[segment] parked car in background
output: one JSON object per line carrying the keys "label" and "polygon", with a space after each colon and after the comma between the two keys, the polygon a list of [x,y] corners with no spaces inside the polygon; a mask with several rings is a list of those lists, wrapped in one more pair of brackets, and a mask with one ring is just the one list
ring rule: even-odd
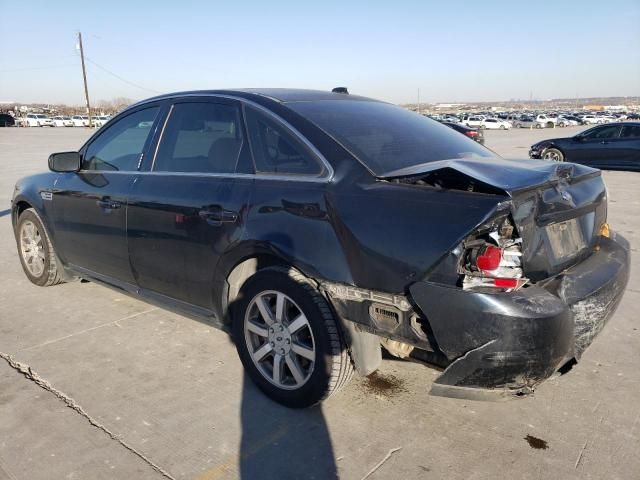
{"label": "parked car in background", "polygon": [[564,118],[568,119],[572,121],[576,122],[576,125],[583,125],[584,123],[581,118],[575,115],[564,115]]}
{"label": "parked car in background", "polygon": [[13,116],[8,114],[2,113],[0,113],[0,127],[12,127],[16,125],[16,122]]}
{"label": "parked car in background", "polygon": [[493,129],[508,130],[513,126],[507,121],[496,118],[485,118],[481,124],[481,128],[489,129]]}
{"label": "parked car in background", "polygon": [[603,120],[595,115],[585,114],[580,117],[583,123],[583,124],[588,125],[598,124],[603,123]]}
{"label": "parked car in background", "polygon": [[27,279],[38,286],[49,286],[79,277],[110,285],[137,297],[181,311],[232,333],[238,353],[249,377],[272,399],[290,407],[307,407],[324,399],[346,384],[354,369],[366,376],[381,364],[381,344],[393,355],[420,358],[440,365],[444,371],[433,381],[432,394],[463,398],[501,398],[528,395],[538,384],[576,361],[608,320],[623,295],[629,274],[628,244],[607,226],[607,192],[599,171],[578,165],[560,165],[542,161],[508,161],[446,126],[398,106],[348,94],[300,90],[259,90],[186,92],[155,97],[129,107],[96,133],[77,151],[51,154],[48,172],[19,179],[13,193],[11,213],[19,257]]}
{"label": "parked car in background", "polygon": [[536,129],[546,128],[546,120],[539,120],[534,117],[530,116],[522,116],[513,124],[517,128],[538,128]]}
{"label": "parked car in background", "polygon": [[566,161],[603,169],[640,171],[640,122],[623,122],[607,124],[594,127],[571,137],[544,140],[533,145],[528,153],[531,158],[538,158],[560,162]]}
{"label": "parked car in background", "polygon": [[572,126],[576,126],[579,125],[579,122],[575,120],[570,119],[569,117],[563,116],[558,116],[557,119],[557,126],[562,127]]}
{"label": "parked car in background", "polygon": [[475,141],[479,143],[484,144],[484,135],[482,129],[477,129],[471,128],[456,122],[441,122],[445,125],[459,132]]}
{"label": "parked car in background", "polygon": [[557,117],[555,117],[549,116],[545,114],[539,114],[537,115],[536,115],[535,119],[540,122],[547,128],[554,128],[557,124]]}
{"label": "parked car in background", "polygon": [[56,116],[52,117],[52,119],[54,126],[59,127],[73,127],[74,125],[72,120],[71,117],[67,116]]}
{"label": "parked car in background", "polygon": [[464,116],[462,119],[461,123],[467,126],[468,127],[478,127],[478,128],[482,127],[483,121],[484,121],[484,117],[480,116]]}
{"label": "parked car in background", "polygon": [[50,127],[54,127],[54,124],[51,118],[46,115],[42,114],[27,114],[25,118],[26,122],[29,127],[42,127],[46,126]]}
{"label": "parked car in background", "polygon": [[92,117],[92,126],[98,127],[98,128],[103,126],[112,117],[108,116],[94,116],[96,117]]}
{"label": "parked car in background", "polygon": [[89,121],[88,116],[79,115],[75,115],[71,117],[73,124],[76,127],[88,127],[89,125]]}

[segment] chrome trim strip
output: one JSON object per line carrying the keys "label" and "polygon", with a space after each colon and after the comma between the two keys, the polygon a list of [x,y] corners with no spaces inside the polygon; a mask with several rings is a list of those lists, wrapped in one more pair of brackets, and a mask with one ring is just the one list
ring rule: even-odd
{"label": "chrome trim strip", "polygon": [[[266,179],[328,183],[332,180],[335,172],[331,165],[327,160],[307,138],[303,135],[288,122],[267,108],[251,100],[227,94],[199,93],[168,95],[161,98],[149,99],[149,102],[155,102],[176,99],[191,97],[204,97],[223,98],[238,101],[244,104],[249,105],[270,116],[290,131],[296,137],[321,161],[324,166],[326,171],[324,175],[316,177],[295,174],[287,175],[271,175],[263,173],[259,174],[223,174],[180,172],[121,172],[124,173],[135,173],[142,174],[147,173],[177,175],[181,176],[185,173],[188,175],[220,177],[248,177]],[[164,132],[164,127],[156,147],[156,151],[152,160],[152,169],[155,164],[155,156]],[[142,106],[146,102],[142,101],[135,104],[136,107]],[[165,127],[169,117],[169,113],[165,121]],[[103,171],[106,173],[117,173],[112,171]],[[90,172],[101,172],[96,170]]]}
{"label": "chrome trim strip", "polygon": [[306,177],[295,174],[288,175],[278,174],[265,174],[223,173],[176,172],[146,171],[122,171],[100,170],[80,170],[76,174],[91,174],[95,175],[104,174],[130,175],[135,176],[139,175],[146,176],[168,176],[212,178],[228,178],[268,180],[306,182],[319,183],[328,183],[330,179],[323,177]]}

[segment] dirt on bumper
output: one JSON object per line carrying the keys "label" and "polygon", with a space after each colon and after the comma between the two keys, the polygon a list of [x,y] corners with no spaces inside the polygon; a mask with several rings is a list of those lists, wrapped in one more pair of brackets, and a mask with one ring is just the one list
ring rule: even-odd
{"label": "dirt on bumper", "polygon": [[451,362],[434,384],[430,393],[437,395],[484,400],[509,398],[533,392],[535,386],[555,373],[559,368],[580,356],[604,326],[619,304],[628,280],[630,256],[628,242],[618,235],[614,239],[603,238],[598,250],[585,260],[549,280],[513,293],[486,293],[472,292],[424,282],[414,284],[410,290],[412,298],[426,315],[439,348]]}

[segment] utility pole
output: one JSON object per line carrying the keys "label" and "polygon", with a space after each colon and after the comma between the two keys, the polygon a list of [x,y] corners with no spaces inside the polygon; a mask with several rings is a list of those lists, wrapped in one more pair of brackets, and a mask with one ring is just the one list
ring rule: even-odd
{"label": "utility pole", "polygon": [[81,32],[78,32],[78,40],[81,59],[83,77],[84,83],[84,88],[86,101],[87,115],[88,113],[89,128],[92,125],[90,109],[90,104],[88,91],[86,71],[84,57],[82,39]]}

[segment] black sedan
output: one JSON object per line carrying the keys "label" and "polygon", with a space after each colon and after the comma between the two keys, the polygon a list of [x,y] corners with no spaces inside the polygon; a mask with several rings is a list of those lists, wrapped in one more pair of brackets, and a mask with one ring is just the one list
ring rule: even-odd
{"label": "black sedan", "polygon": [[397,357],[413,356],[444,368],[430,391],[439,395],[481,399],[528,394],[539,383],[578,358],[614,311],[627,284],[629,264],[628,244],[607,227],[607,193],[599,171],[581,165],[508,161],[444,125],[394,105],[343,93],[275,89],[184,92],[156,97],[130,106],[100,129],[77,151],[51,154],[48,171],[16,182],[11,211],[20,261],[30,282],[45,287],[81,277],[197,318],[230,332],[248,374],[269,397],[291,407],[311,406],[346,385],[354,370],[365,376],[376,370],[381,362],[381,345]]}
{"label": "black sedan", "polygon": [[484,144],[484,135],[481,129],[474,129],[458,123],[448,122],[441,122],[445,125],[472,139],[479,143]]}
{"label": "black sedan", "polygon": [[533,145],[529,152],[529,156],[536,159],[540,158],[560,162],[564,161],[577,163],[603,169],[640,171],[640,122],[622,122],[596,126],[578,134],[573,137],[544,140]]}
{"label": "black sedan", "polygon": [[0,113],[0,127],[11,127],[15,126],[15,121],[14,117],[8,114],[2,113]]}

